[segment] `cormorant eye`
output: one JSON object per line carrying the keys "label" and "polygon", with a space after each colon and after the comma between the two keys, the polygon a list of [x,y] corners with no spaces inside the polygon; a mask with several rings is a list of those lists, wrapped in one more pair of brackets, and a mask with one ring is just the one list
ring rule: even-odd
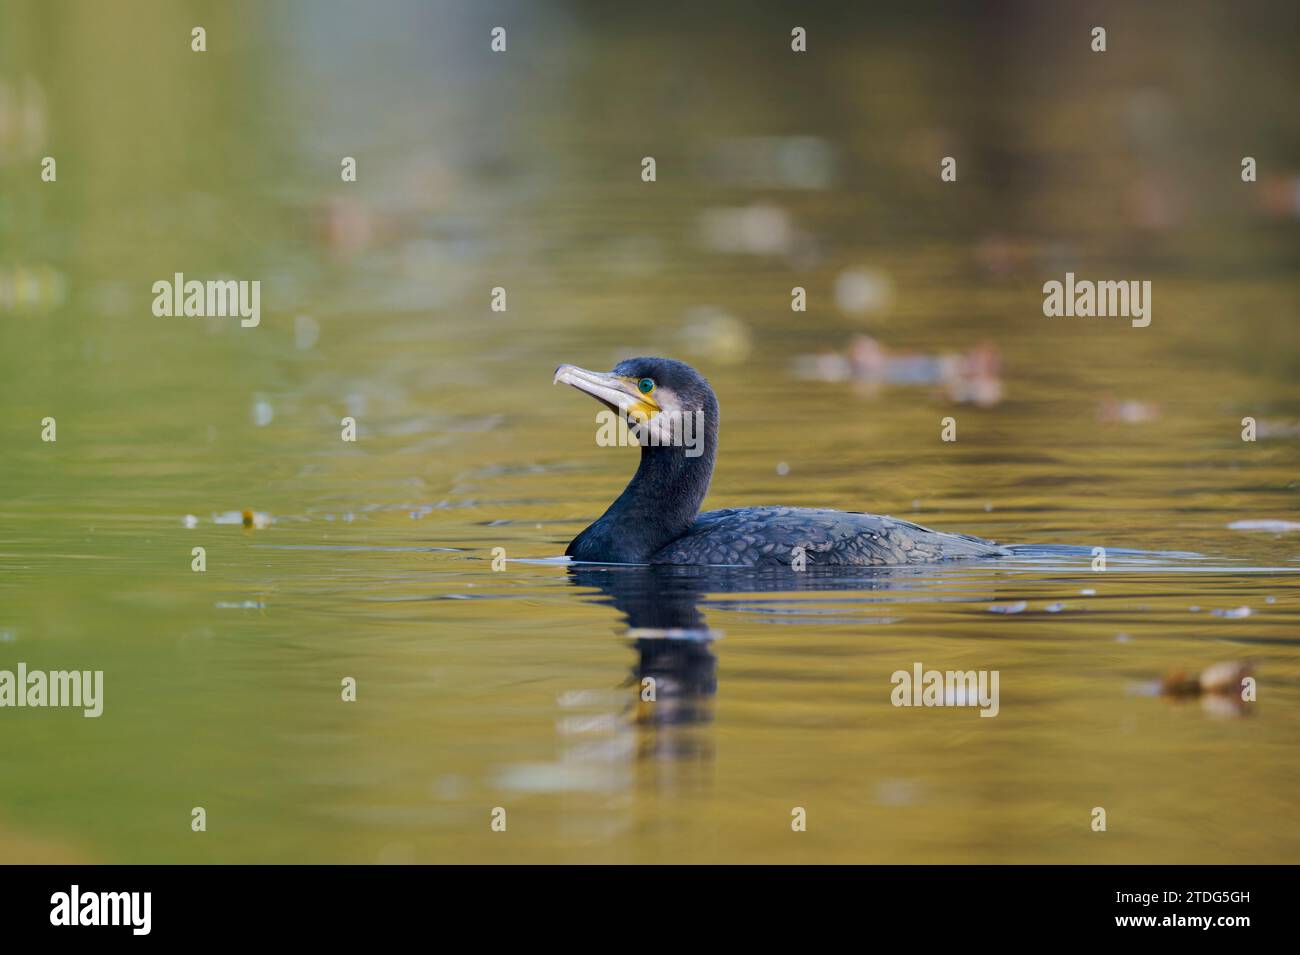
{"label": "cormorant eye", "polygon": [[642,394],[649,395],[655,388],[655,382],[649,378],[641,378],[638,383],[638,389]]}

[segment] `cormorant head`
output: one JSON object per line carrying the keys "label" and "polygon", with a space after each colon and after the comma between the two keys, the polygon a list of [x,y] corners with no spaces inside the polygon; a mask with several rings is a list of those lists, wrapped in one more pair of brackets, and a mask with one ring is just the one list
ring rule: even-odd
{"label": "cormorant head", "polygon": [[571,541],[566,553],[577,560],[607,563],[648,563],[657,550],[688,531],[708,490],[715,457],[719,407],[711,387],[699,373],[684,363],[666,358],[644,357],[624,360],[608,373],[593,372],[565,364],[556,369],[554,381],[567,383],[593,397],[628,423],[627,431],[641,446],[641,463],[625,490],[598,520]]}
{"label": "cormorant head", "polygon": [[676,416],[701,412],[708,431],[716,433],[717,400],[709,384],[694,368],[682,362],[662,357],[638,357],[622,361],[609,373],[592,372],[566,363],[555,370],[554,382],[569,384],[593,397],[610,409],[621,415],[628,424],[651,422],[664,413]]}

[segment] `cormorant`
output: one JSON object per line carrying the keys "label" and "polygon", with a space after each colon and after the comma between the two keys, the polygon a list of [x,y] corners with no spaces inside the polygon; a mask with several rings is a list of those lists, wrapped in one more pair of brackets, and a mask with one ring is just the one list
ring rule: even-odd
{"label": "cormorant", "polygon": [[641,442],[641,463],[629,484],[603,515],[571,541],[565,553],[577,561],[605,563],[748,566],[793,564],[800,554],[808,566],[921,564],[951,559],[1009,557],[1013,551],[981,538],[931,530],[896,518],[856,512],[774,506],[735,508],[699,513],[714,468],[718,429],[718,402],[708,382],[690,365],[667,358],[643,357],[622,361],[609,373],[593,372],[567,364],[557,367],[553,383],[565,382],[595,398],[633,427]]}

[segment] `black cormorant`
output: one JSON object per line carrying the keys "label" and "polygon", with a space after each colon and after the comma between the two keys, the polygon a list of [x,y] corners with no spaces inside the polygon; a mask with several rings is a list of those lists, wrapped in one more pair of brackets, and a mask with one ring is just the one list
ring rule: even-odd
{"label": "black cormorant", "polygon": [[596,398],[637,430],[641,445],[641,463],[629,484],[602,516],[571,541],[565,553],[578,561],[605,563],[748,566],[795,564],[801,554],[806,566],[923,564],[952,559],[1006,557],[1013,552],[990,541],[971,536],[938,532],[895,518],[856,512],[772,506],[727,509],[699,513],[714,467],[718,429],[718,402],[708,382],[688,364],[665,358],[643,357],[625,360],[608,373],[591,372],[568,364],[557,367],[553,381],[566,383]]}

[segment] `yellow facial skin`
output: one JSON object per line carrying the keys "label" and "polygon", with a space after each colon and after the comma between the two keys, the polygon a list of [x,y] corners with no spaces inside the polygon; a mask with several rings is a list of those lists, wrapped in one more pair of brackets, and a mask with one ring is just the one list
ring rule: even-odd
{"label": "yellow facial skin", "polygon": [[650,394],[641,394],[639,387],[639,379],[627,378],[620,378],[632,392],[634,403],[625,413],[633,420],[644,423],[660,412],[662,408],[654,396],[653,390]]}
{"label": "yellow facial skin", "polygon": [[639,379],[591,371],[567,364],[558,367],[552,383],[566,383],[590,395],[612,409],[616,410],[631,422],[639,423],[647,421],[663,409],[652,393],[643,395],[638,388]]}

